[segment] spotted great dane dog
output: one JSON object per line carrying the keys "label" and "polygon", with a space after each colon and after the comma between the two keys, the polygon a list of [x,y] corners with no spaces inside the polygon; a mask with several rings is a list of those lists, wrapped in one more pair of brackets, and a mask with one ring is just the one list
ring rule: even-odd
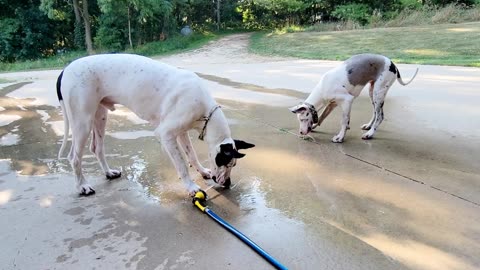
{"label": "spotted great dane dog", "polygon": [[[351,107],[354,99],[359,95],[365,85],[370,84],[369,94],[374,108],[373,115],[370,121],[362,126],[361,128],[368,131],[362,135],[362,139],[371,139],[383,120],[384,116],[383,111],[384,99],[389,89],[396,80],[403,85],[407,85],[414,79],[418,72],[418,67],[412,78],[407,83],[403,82],[399,70],[391,60],[385,56],[373,54],[362,54],[353,56],[337,67],[327,72],[313,90],[306,100],[300,104],[289,109],[297,115],[300,124],[299,133],[304,136],[321,124],[326,117],[338,106],[342,107],[343,114],[341,128],[338,134],[332,138],[332,142],[339,143],[343,142],[346,132],[349,127]],[[318,117],[320,110],[323,113]]]}
{"label": "spotted great dane dog", "polygon": [[[170,66],[141,56],[128,54],[106,54],[85,57],[74,61],[63,70],[57,81],[57,92],[64,118],[65,130],[63,141],[58,157],[60,158],[65,148],[70,126],[72,131],[72,144],[68,158],[75,173],[76,187],[81,195],[89,195],[96,192],[82,174],[82,157],[85,145],[90,134],[92,134],[90,149],[96,156],[104,172],[109,179],[120,177],[121,172],[110,168],[106,161],[104,150],[105,129],[108,110],[114,111],[116,104],[122,104],[155,127],[155,134],[161,142],[173,163],[179,176],[183,180],[190,195],[194,194],[201,188],[191,180],[185,160],[179,146],[183,149],[190,164],[205,178],[210,178],[221,185],[228,186],[230,182],[230,173],[238,158],[245,156],[237,150],[254,147],[254,145],[243,141],[233,139],[225,116],[200,79],[195,73]],[[187,131],[194,129],[200,132],[200,139],[205,139],[208,147],[211,170],[204,167],[199,162]]]}

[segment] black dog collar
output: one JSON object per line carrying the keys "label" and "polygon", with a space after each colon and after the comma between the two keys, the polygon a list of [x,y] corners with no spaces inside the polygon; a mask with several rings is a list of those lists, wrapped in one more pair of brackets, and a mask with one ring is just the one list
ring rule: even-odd
{"label": "black dog collar", "polygon": [[203,141],[206,131],[206,129],[207,125],[213,114],[217,109],[221,107],[220,105],[215,105],[210,111],[208,116],[206,118],[205,116],[201,119],[197,121],[205,121],[205,122],[204,126],[198,138]]}

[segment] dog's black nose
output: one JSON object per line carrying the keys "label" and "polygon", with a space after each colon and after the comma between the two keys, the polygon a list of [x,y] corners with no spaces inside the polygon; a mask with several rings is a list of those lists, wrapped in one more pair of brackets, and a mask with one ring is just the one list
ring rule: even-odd
{"label": "dog's black nose", "polygon": [[212,176],[212,180],[216,182],[218,182],[216,180],[216,176]]}
{"label": "dog's black nose", "polygon": [[224,189],[229,189],[231,185],[231,181],[230,177],[226,179],[223,185],[224,187]]}

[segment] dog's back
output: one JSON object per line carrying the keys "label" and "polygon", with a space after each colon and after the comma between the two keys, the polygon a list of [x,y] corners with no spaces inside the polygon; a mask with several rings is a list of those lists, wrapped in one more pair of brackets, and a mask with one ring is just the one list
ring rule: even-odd
{"label": "dog's back", "polygon": [[[99,103],[112,110],[114,104],[121,104],[129,108],[143,119],[155,123],[171,110],[175,110],[177,103],[182,102],[182,106],[189,106],[193,108],[207,107],[214,102],[198,76],[192,72],[184,70],[141,56],[129,54],[106,54],[85,57],[74,61],[64,69],[61,93],[65,99],[74,98],[78,106],[85,106],[83,110],[94,110]],[[197,102],[201,101],[209,104],[191,104],[194,100],[192,96],[196,97]],[[205,111],[199,111],[197,115],[204,115]],[[76,98],[85,99],[83,101]]]}
{"label": "dog's back", "polygon": [[361,85],[365,86],[368,82],[377,80],[378,77],[384,72],[386,63],[390,60],[384,56],[373,54],[360,54],[351,57],[344,62],[344,66],[347,76],[349,83],[354,86]]}

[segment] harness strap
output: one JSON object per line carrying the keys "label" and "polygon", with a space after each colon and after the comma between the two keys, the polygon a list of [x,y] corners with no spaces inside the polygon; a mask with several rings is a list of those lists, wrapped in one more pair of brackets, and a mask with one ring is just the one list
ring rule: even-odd
{"label": "harness strap", "polygon": [[207,125],[213,114],[218,108],[222,108],[221,107],[220,105],[215,105],[210,111],[208,116],[205,116],[199,120],[197,121],[205,121],[205,123],[201,132],[198,138],[203,141],[204,137],[206,133],[206,129]]}

